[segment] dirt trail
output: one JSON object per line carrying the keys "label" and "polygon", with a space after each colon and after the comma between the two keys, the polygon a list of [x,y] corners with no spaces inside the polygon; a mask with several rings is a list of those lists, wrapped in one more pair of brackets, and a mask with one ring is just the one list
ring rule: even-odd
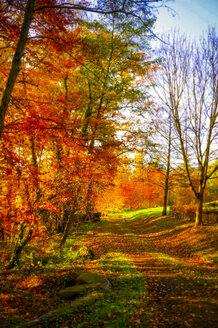
{"label": "dirt trail", "polygon": [[140,313],[140,327],[144,327],[142,326],[144,312],[152,311],[152,317],[149,324],[149,328],[180,328],[184,327],[203,328],[213,328],[218,327],[217,295],[216,276],[217,272],[214,267],[209,267],[192,265],[179,260],[178,257],[167,254],[166,250],[157,246],[154,238],[147,238],[143,236],[140,226],[133,222],[127,222],[121,217],[115,217],[104,221],[97,227],[93,237],[90,240],[90,245],[94,250],[98,257],[109,252],[121,252],[130,258],[138,268],[138,270],[144,274],[148,292],[147,298],[142,301],[141,308],[145,310]]}

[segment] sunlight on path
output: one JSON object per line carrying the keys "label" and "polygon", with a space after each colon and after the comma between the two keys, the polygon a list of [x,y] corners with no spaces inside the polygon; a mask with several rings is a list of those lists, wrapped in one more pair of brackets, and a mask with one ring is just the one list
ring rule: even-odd
{"label": "sunlight on path", "polygon": [[[92,246],[95,246],[98,256],[102,256],[108,253],[119,252],[124,256],[130,258],[137,268],[138,271],[143,273],[145,280],[145,286],[148,290],[148,296],[141,300],[141,311],[135,314],[139,321],[138,327],[148,327],[155,328],[162,327],[171,328],[175,327],[182,328],[186,327],[201,328],[216,327],[218,323],[216,313],[216,299],[214,282],[213,278],[210,286],[206,282],[206,274],[208,276],[210,269],[204,273],[201,269],[193,271],[193,266],[187,266],[177,259],[159,249],[150,238],[142,238],[140,227],[134,227],[133,223],[129,224],[120,216],[114,216],[103,221],[101,226],[96,228],[94,239],[92,239]],[[142,326],[144,313],[152,311],[152,317],[146,326]]]}

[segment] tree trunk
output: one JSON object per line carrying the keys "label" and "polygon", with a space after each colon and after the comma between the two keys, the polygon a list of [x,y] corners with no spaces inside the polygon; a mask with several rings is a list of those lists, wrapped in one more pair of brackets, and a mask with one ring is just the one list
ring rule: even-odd
{"label": "tree trunk", "polygon": [[41,196],[42,198],[42,193],[40,188],[38,175],[39,173],[38,167],[38,163],[36,153],[35,141],[35,137],[33,136],[31,136],[30,140],[31,146],[32,164],[35,169],[34,176],[34,184],[36,189],[36,193],[35,202],[33,203],[37,204],[40,200]]}
{"label": "tree trunk", "polygon": [[[93,104],[91,88],[91,84],[88,80],[89,94],[89,101],[88,106],[85,113],[84,118],[84,122],[81,131],[81,135],[84,139],[85,136],[87,139],[88,131],[88,129],[90,122],[91,117],[93,113]],[[89,139],[85,140],[87,141]]]}
{"label": "tree trunk", "polygon": [[95,204],[93,197],[93,183],[91,180],[88,185],[88,188],[86,198],[86,215],[89,220],[91,219],[92,215],[94,210]]}
{"label": "tree trunk", "polygon": [[3,240],[4,240],[4,227],[2,222],[0,222],[0,239]]}
{"label": "tree trunk", "polygon": [[59,248],[62,249],[68,237],[72,223],[74,217],[74,213],[69,213],[68,219],[64,230],[63,236],[60,243]]}
{"label": "tree trunk", "polygon": [[166,178],[165,182],[164,195],[164,203],[162,215],[167,215],[168,196],[169,184],[170,167],[171,153],[171,144],[172,140],[171,139],[172,128],[172,124],[171,113],[169,119],[170,119],[169,132],[169,139],[168,148],[167,165]]}
{"label": "tree trunk", "polygon": [[21,29],[20,35],[14,55],[10,71],[5,88],[3,94],[0,107],[0,139],[4,128],[4,123],[6,114],[11,96],[16,80],[20,70],[21,59],[24,53],[25,46],[27,41],[30,25],[33,18],[34,10],[35,0],[28,0],[26,5],[23,23]]}
{"label": "tree trunk", "polygon": [[166,178],[166,181],[164,193],[164,204],[163,208],[162,215],[163,216],[167,215],[167,211],[168,199],[168,178]]}
{"label": "tree trunk", "polygon": [[197,199],[197,208],[196,212],[195,225],[198,226],[203,224],[203,199],[204,191],[201,187],[201,191],[200,189]]}
{"label": "tree trunk", "polygon": [[23,222],[20,227],[20,232],[12,254],[8,265],[7,268],[10,269],[14,268],[15,265],[18,264],[20,257],[22,251],[26,244],[30,241],[33,231],[28,228],[25,231],[25,225]]}

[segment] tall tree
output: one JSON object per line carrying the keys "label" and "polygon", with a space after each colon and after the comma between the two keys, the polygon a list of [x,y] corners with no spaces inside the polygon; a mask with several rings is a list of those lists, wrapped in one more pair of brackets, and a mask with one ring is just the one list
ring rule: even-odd
{"label": "tall tree", "polygon": [[[218,84],[217,80],[218,72],[218,40],[214,29],[209,29],[207,37],[202,37],[199,43],[195,43],[190,45],[185,36],[181,37],[175,32],[172,37],[168,36],[166,44],[163,45],[160,53],[162,58],[158,84],[159,92],[159,96],[162,101],[170,110],[177,133],[185,168],[189,183],[195,196],[197,205],[196,214],[196,225],[202,225],[203,198],[208,179],[213,175],[218,168],[216,165],[209,174],[208,169],[210,162],[214,160],[217,156],[217,150],[214,145],[217,139],[217,96]],[[198,181],[196,186],[195,180],[192,176],[192,167],[198,168]]]}
{"label": "tall tree", "polygon": [[[116,13],[123,16],[131,16],[135,21],[138,26],[143,25],[150,25],[152,18],[152,8],[153,2],[162,2],[162,0],[147,1],[108,1],[102,0],[98,1],[95,7],[91,7],[89,3],[81,3],[77,4],[69,3],[64,1],[48,0],[42,2],[34,0],[27,0],[25,8],[23,5],[23,1],[18,0],[10,2],[9,1],[1,0],[0,4],[2,11],[2,28],[4,29],[5,24],[19,32],[19,38],[15,37],[14,40],[15,49],[10,70],[7,77],[1,100],[0,109],[0,139],[4,128],[5,118],[15,83],[20,70],[21,60],[22,59],[28,38],[46,38],[55,40],[56,36],[54,35],[52,26],[56,30],[54,22],[65,22],[66,26],[69,22],[69,12],[93,12],[99,14],[104,14],[108,15]],[[64,24],[56,24],[62,33],[63,31]],[[22,26],[17,20],[17,15],[22,21]],[[10,11],[11,17],[9,18],[8,12]],[[42,25],[45,28],[43,33]]]}
{"label": "tall tree", "polygon": [[167,213],[168,198],[169,190],[170,169],[171,163],[171,157],[172,139],[172,123],[171,114],[169,117],[169,123],[168,140],[167,158],[166,165],[166,174],[165,178],[164,195],[163,210],[162,215],[166,215]]}
{"label": "tall tree", "polygon": [[[117,157],[122,143],[118,138],[117,131],[120,127],[120,109],[127,103],[136,103],[142,96],[138,89],[138,79],[145,73],[149,63],[145,63],[145,57],[137,43],[130,27],[125,31],[125,22],[122,22],[123,35],[119,33],[118,27],[120,19],[116,18],[116,31],[113,27],[109,18],[106,24],[83,24],[67,29],[68,21],[55,19],[54,13],[49,17],[52,8],[47,8],[46,29],[38,25],[38,21],[32,20],[31,35],[26,45],[25,57],[21,61],[21,70],[13,90],[1,147],[2,208],[0,213],[4,222],[6,237],[14,235],[17,241],[10,262],[12,268],[19,259],[22,249],[30,239],[37,237],[47,227],[56,232],[59,227],[65,231],[62,240],[64,244],[71,223],[75,218],[75,212],[85,212],[87,204],[94,205],[93,198],[103,190],[113,179],[118,163]],[[13,49],[7,47],[7,51],[0,59],[2,63],[6,60],[6,70],[10,71],[10,62],[13,57]],[[40,211],[50,211],[50,216],[45,218],[40,215]],[[7,77],[0,69],[2,87]],[[12,43],[16,44],[17,33]],[[38,31],[40,35],[34,35]],[[42,16],[39,20],[46,18]]]}
{"label": "tall tree", "polygon": [[[169,192],[173,185],[172,173],[176,167],[180,164],[177,159],[178,149],[178,141],[176,137],[176,132],[173,123],[172,115],[170,109],[157,102],[157,96],[156,101],[154,100],[154,104],[156,102],[156,108],[151,111],[152,117],[153,126],[155,127],[155,133],[152,134],[152,139],[155,145],[154,150],[154,155],[158,161],[160,165],[162,165],[164,169],[162,170],[163,178],[159,186],[164,190],[163,203],[163,210],[162,214],[165,215],[167,214],[167,209],[169,198]],[[151,83],[153,84],[156,95],[159,96],[158,84],[156,80],[158,73],[158,71],[151,76]]]}
{"label": "tall tree", "polygon": [[[83,123],[81,129],[81,134],[87,147],[89,154],[92,156],[102,148],[102,159],[108,154],[111,167],[116,166],[113,157],[120,145],[116,132],[119,125],[116,118],[120,115],[121,109],[128,103],[129,105],[137,102],[141,100],[144,95],[139,90],[137,80],[140,76],[145,75],[149,64],[144,62],[146,56],[142,51],[140,43],[136,42],[133,36],[134,28],[122,21],[122,35],[119,33],[121,21],[115,15],[109,19],[103,20],[102,25],[98,22],[86,24],[92,32],[87,30],[83,32],[84,38],[88,45],[87,56],[82,69],[78,78],[79,83],[83,85],[83,94],[86,93],[86,108],[83,114]],[[87,191],[87,215],[94,207],[94,199],[93,188],[95,181],[94,176],[90,176],[90,180]]]}

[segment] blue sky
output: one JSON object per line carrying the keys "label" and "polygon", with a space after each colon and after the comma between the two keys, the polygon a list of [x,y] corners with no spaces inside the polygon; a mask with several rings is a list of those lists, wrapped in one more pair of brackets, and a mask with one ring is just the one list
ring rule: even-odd
{"label": "blue sky", "polygon": [[168,6],[172,8],[175,12],[175,15],[173,17],[173,13],[165,8],[160,8],[157,21],[154,30],[157,35],[167,32],[173,27],[179,28],[182,33],[186,33],[192,37],[197,37],[202,34],[203,31],[207,31],[209,25],[216,28],[218,31],[218,0],[176,0],[168,2]]}

